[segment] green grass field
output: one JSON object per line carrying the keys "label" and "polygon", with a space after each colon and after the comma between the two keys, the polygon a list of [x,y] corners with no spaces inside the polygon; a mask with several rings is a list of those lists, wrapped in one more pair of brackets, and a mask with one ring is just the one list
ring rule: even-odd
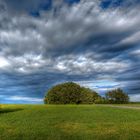
{"label": "green grass field", "polygon": [[0,140],[140,140],[140,110],[136,109],[116,108],[104,106],[92,105],[2,105],[2,109],[0,109]]}

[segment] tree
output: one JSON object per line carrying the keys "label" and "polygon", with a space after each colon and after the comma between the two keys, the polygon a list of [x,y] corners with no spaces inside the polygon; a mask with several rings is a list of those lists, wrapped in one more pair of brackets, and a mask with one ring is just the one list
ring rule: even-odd
{"label": "tree", "polygon": [[89,104],[94,103],[95,100],[99,95],[95,92],[88,88],[82,87],[79,85],[75,83],[71,82],[69,82],[65,83],[59,84],[53,87],[48,91],[44,100],[44,103],[53,104]]}
{"label": "tree", "polygon": [[80,102],[80,98],[78,97],[80,97],[81,89],[79,85],[75,83],[71,82],[67,82],[69,83],[65,83],[57,85],[51,88],[48,92],[46,98],[47,96],[47,100],[49,104],[69,104],[78,103]]}
{"label": "tree", "polygon": [[109,103],[107,99],[106,101],[106,98],[100,96],[95,100],[95,104],[108,104]]}
{"label": "tree", "polygon": [[106,95],[106,99],[111,103],[128,103],[129,101],[129,97],[122,89],[118,88],[119,89],[115,89],[107,92]]}
{"label": "tree", "polygon": [[82,87],[81,88],[82,103],[84,104],[88,104],[86,103],[91,104],[93,104],[98,97],[99,97],[98,93],[97,93],[94,91],[88,88]]}

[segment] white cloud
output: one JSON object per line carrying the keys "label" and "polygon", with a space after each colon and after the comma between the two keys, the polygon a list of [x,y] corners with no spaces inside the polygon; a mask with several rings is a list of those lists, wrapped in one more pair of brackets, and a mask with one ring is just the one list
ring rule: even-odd
{"label": "white cloud", "polygon": [[42,99],[41,98],[37,98],[33,97],[35,98],[30,97],[26,97],[18,96],[10,96],[12,97],[8,97],[8,100],[14,101],[18,101],[23,102],[21,101],[30,102],[42,102]]}
{"label": "white cloud", "polygon": [[[99,7],[100,1],[93,1],[81,0],[81,2],[70,7],[64,4],[59,9],[58,13],[55,15],[53,9],[49,11],[42,13],[40,18],[34,18],[28,15],[21,16],[17,15],[10,17],[10,13],[2,14],[0,19],[3,28],[0,31],[0,47],[1,51],[0,53],[3,57],[1,67],[6,67],[9,62],[10,66],[6,68],[19,72],[24,73],[31,73],[40,70],[46,69],[46,71],[52,71],[65,72],[69,74],[86,74],[97,72],[107,72],[112,71],[121,72],[129,67],[128,61],[119,60],[115,59],[107,60],[99,60],[95,56],[102,56],[102,54],[95,51],[104,47],[105,42],[101,43],[101,40],[98,41],[97,37],[105,33],[105,35],[112,34],[123,34],[129,32],[131,33],[121,38],[121,44],[124,43],[139,42],[139,33],[134,30],[139,29],[140,17],[137,13],[138,9],[134,9],[128,12],[127,9],[119,9],[121,8],[102,10],[100,6]],[[93,42],[90,47],[86,45],[82,45],[92,37]],[[77,48],[83,49],[82,54],[73,53]],[[95,57],[86,58],[90,50],[91,55]],[[115,48],[118,42],[113,44]],[[91,50],[91,46],[96,49]],[[57,58],[52,59],[53,55]],[[55,3],[54,6],[61,3]],[[109,47],[110,42],[106,45]],[[106,46],[105,49],[109,49]],[[85,51],[86,48],[88,51]]]}
{"label": "white cloud", "polygon": [[5,68],[9,66],[10,66],[10,64],[8,60],[3,57],[0,56],[0,68]]}
{"label": "white cloud", "polygon": [[105,92],[109,90],[115,89],[121,86],[119,82],[114,81],[113,77],[112,79],[107,79],[109,80],[105,79],[101,78],[103,79],[98,80],[94,79],[96,80],[82,81],[75,81],[78,83],[82,86],[84,86],[94,90],[100,93],[101,92]]}
{"label": "white cloud", "polygon": [[140,99],[140,94],[133,94],[129,95],[130,97],[130,101],[136,101],[134,102],[138,101],[139,103]]}
{"label": "white cloud", "polygon": [[133,56],[139,56],[140,58],[140,49],[138,49],[133,51],[129,54],[135,55]]}
{"label": "white cloud", "polygon": [[83,55],[76,55],[78,56],[72,55],[68,55],[61,57],[58,58],[58,62],[55,68],[58,70],[65,72],[69,72],[67,73],[72,74],[74,72],[75,74],[79,74],[79,75],[88,73],[99,72],[113,72],[115,70],[117,72],[121,72],[128,68],[129,66],[129,64],[124,61],[120,62],[118,60],[102,61],[98,62],[95,58],[95,60],[92,58],[88,57],[88,54],[86,57],[86,53],[83,57]]}
{"label": "white cloud", "polygon": [[134,44],[139,43],[140,45],[140,31],[136,32],[135,34],[133,34],[130,36],[121,41],[120,44],[129,44],[136,43]]}

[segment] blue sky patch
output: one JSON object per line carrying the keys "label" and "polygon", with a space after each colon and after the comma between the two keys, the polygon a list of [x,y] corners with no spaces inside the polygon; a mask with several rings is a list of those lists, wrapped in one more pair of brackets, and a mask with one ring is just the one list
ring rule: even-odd
{"label": "blue sky patch", "polygon": [[45,1],[41,1],[37,7],[30,10],[28,10],[30,15],[34,17],[40,17],[40,11],[46,11],[51,9],[52,5],[52,0],[43,0]]}
{"label": "blue sky patch", "polygon": [[118,7],[122,4],[123,0],[102,0],[100,4],[100,6],[104,9],[106,9],[110,7]]}
{"label": "blue sky patch", "polygon": [[34,17],[40,17],[40,15],[39,11],[30,11],[29,14]]}
{"label": "blue sky patch", "polygon": [[65,2],[71,5],[71,4],[78,3],[81,1],[79,0],[64,0],[64,2]]}

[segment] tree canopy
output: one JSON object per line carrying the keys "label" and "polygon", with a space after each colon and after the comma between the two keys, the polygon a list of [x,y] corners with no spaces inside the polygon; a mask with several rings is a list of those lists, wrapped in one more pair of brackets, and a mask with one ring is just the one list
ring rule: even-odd
{"label": "tree canopy", "polygon": [[106,99],[111,103],[128,103],[129,101],[129,97],[122,89],[118,88],[119,89],[115,89],[107,92],[106,95]]}
{"label": "tree canopy", "polygon": [[65,83],[59,84],[53,87],[48,91],[44,100],[45,103],[52,104],[90,104],[94,103],[95,100],[99,97],[98,93],[97,93],[94,91],[88,88],[82,87],[79,85],[75,83],[71,82],[69,82]]}

